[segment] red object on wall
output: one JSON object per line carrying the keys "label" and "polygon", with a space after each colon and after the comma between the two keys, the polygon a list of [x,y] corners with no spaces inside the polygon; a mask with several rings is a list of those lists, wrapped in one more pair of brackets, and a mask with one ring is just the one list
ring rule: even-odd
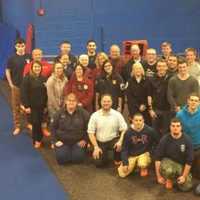
{"label": "red object on wall", "polygon": [[45,9],[43,8],[39,8],[37,11],[37,15],[40,16],[44,16],[45,14]]}
{"label": "red object on wall", "polygon": [[125,59],[129,59],[131,56],[131,46],[135,44],[139,45],[141,52],[141,56],[144,57],[145,57],[146,53],[146,51],[148,48],[148,41],[146,40],[126,40],[128,41],[123,41],[123,52]]}
{"label": "red object on wall", "polygon": [[33,25],[32,24],[28,24],[26,35],[26,53],[27,53],[31,54],[33,46]]}

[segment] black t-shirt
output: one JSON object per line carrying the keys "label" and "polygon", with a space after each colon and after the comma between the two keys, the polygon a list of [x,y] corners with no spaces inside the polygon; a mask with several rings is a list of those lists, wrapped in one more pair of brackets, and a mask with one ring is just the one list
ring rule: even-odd
{"label": "black t-shirt", "polygon": [[106,75],[102,75],[98,77],[96,81],[95,88],[96,92],[100,94],[98,101],[100,106],[100,100],[102,95],[105,94],[110,94],[112,97],[113,102],[112,107],[112,108],[117,109],[118,105],[118,98],[123,96],[122,88],[123,86],[123,80],[121,76],[117,73],[114,73],[112,76],[106,77]]}
{"label": "black t-shirt", "polygon": [[143,66],[145,70],[146,77],[153,77],[157,71],[156,69],[157,63],[157,62],[151,65],[149,63],[148,64],[146,60],[143,65]]}
{"label": "black t-shirt", "polygon": [[89,56],[89,61],[88,68],[91,69],[95,69],[96,67],[96,62],[95,64],[97,54],[96,56],[96,54],[92,56]]}
{"label": "black t-shirt", "polygon": [[153,77],[149,78],[149,95],[152,97],[153,101],[153,109],[158,110],[165,111],[169,111],[170,109],[170,105],[168,101],[167,96],[168,82],[170,78],[167,73],[164,77],[159,77],[156,73]]}
{"label": "black t-shirt", "polygon": [[15,86],[20,87],[23,77],[23,72],[25,64],[29,63],[31,59],[31,56],[28,54],[22,55],[22,56],[15,54],[16,55],[12,55],[8,60],[7,65],[7,69],[9,69],[11,73],[11,77],[12,81]]}

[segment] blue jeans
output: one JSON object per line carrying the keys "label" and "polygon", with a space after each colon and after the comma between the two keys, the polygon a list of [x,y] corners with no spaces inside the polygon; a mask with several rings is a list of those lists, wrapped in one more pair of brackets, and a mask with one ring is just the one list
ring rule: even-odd
{"label": "blue jeans", "polygon": [[55,151],[56,159],[58,163],[58,164],[63,165],[70,162],[75,163],[79,163],[84,161],[86,157],[86,155],[85,148],[82,148],[76,144],[72,145],[67,145],[65,144],[60,147],[55,147]]}

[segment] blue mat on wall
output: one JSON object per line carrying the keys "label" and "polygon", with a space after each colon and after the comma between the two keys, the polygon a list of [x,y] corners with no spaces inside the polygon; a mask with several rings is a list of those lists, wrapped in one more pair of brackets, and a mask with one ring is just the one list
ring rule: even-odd
{"label": "blue mat on wall", "polygon": [[5,70],[7,63],[8,57],[14,53],[14,44],[16,39],[17,33],[15,28],[6,24],[1,24],[0,22],[0,36],[1,40],[0,45],[0,79],[4,78]]}
{"label": "blue mat on wall", "polygon": [[8,106],[1,95],[0,97],[0,158],[1,162],[0,163],[0,199],[5,200],[69,200],[68,195],[66,194],[56,178],[49,169],[47,165],[39,153],[32,146],[32,142],[29,136],[22,134],[14,138],[11,134],[12,124],[12,118],[11,113]]}

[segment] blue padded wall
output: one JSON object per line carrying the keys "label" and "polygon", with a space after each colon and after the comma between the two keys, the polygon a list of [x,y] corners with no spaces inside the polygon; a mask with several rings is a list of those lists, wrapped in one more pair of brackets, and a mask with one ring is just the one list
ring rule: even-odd
{"label": "blue padded wall", "polygon": [[25,38],[26,34],[26,29],[28,24],[33,22],[33,2],[36,0],[1,0],[2,8],[2,17],[3,23],[10,25],[17,29],[22,37]]}
{"label": "blue padded wall", "polygon": [[[58,52],[57,48],[61,40],[67,40],[71,41],[73,45],[73,49],[76,50],[76,53],[81,52],[88,38],[92,37],[92,29],[93,29],[92,25],[91,0],[69,0],[71,1],[61,0],[57,1],[45,0],[43,4],[44,8],[46,9],[46,13],[43,17],[37,16],[36,12],[34,13],[35,25],[36,42],[36,46],[43,48],[44,52],[49,54],[53,53],[54,54]],[[35,10],[40,6],[35,3]]]}
{"label": "blue padded wall", "polygon": [[[57,47],[59,42],[64,39],[70,40],[73,45],[73,49],[74,53],[78,54],[85,51],[85,42],[92,37],[97,40],[99,48],[104,47],[106,51],[112,43],[116,43],[120,44],[123,40],[142,39],[147,39],[151,47],[158,48],[161,42],[165,40],[171,41],[174,45],[175,52],[181,52],[187,47],[191,46],[197,48],[200,46],[200,28],[199,24],[200,12],[200,0],[168,0],[164,1],[156,0],[74,0],[42,0],[46,12],[45,16],[41,17],[37,16],[36,11],[39,6],[39,0],[2,0],[4,12],[3,18],[9,23],[13,24],[24,34],[25,25],[28,21],[32,21],[35,26],[36,36],[36,47],[40,47],[44,50],[45,54],[56,54],[58,51]],[[12,12],[8,9],[12,8]],[[21,8],[22,12],[18,12]],[[31,10],[35,12],[30,12]]]}
{"label": "blue padded wall", "polygon": [[0,23],[0,36],[1,40],[0,45],[0,78],[3,78],[5,73],[5,69],[7,64],[7,60],[9,56],[13,53],[14,49],[14,44],[16,37],[16,31],[13,27],[3,24]]}

